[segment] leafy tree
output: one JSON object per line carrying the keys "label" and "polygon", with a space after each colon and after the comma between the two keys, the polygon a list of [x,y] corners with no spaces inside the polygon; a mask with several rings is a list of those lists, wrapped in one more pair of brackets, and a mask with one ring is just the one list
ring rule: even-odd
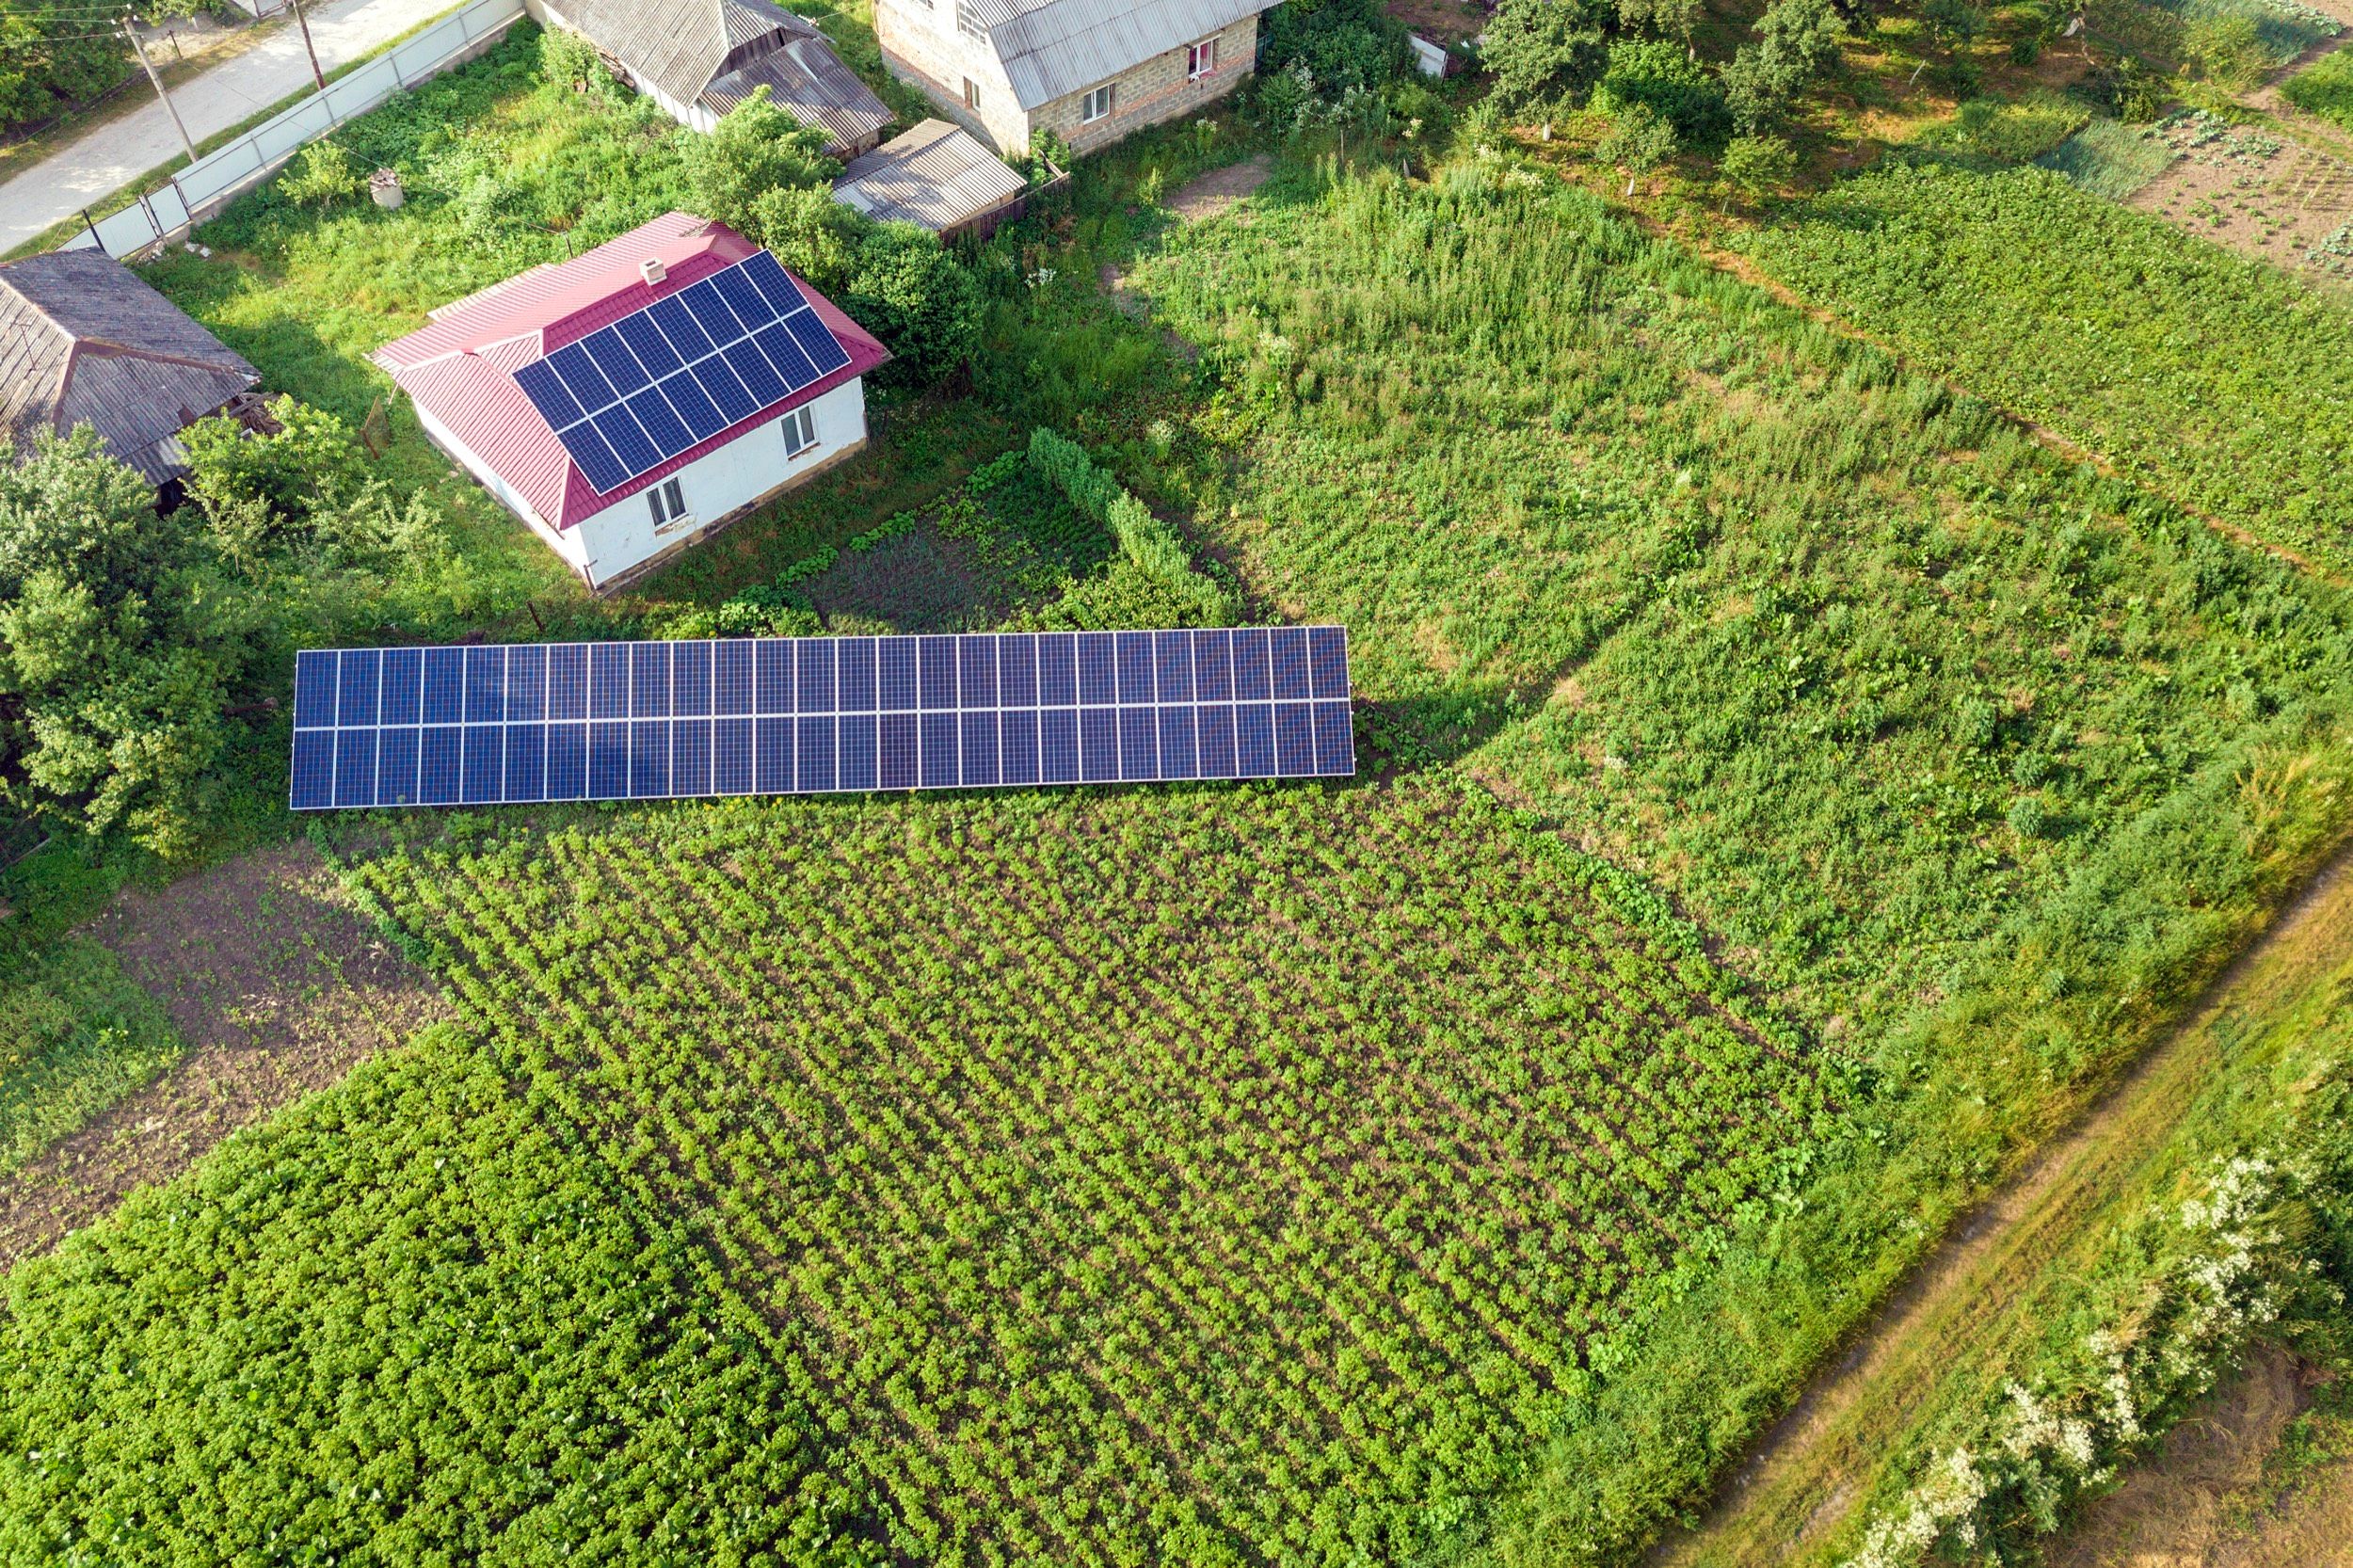
{"label": "leafy tree", "polygon": [[364,455],[355,433],[341,417],[282,394],[268,405],[268,414],[279,429],[269,433],[253,432],[235,420],[217,415],[191,424],[182,437],[189,460],[188,488],[201,501],[259,500],[283,518],[302,520],[328,510],[356,493],[364,477]]}
{"label": "leafy tree", "polygon": [[1495,97],[1505,110],[1522,114],[1561,104],[1581,104],[1603,74],[1609,58],[1603,11],[1586,0],[1503,0],[1487,31],[1484,59],[1496,76]]}
{"label": "leafy tree", "polygon": [[688,138],[683,149],[688,187],[697,212],[756,238],[760,200],[777,189],[827,187],[840,167],[824,154],[824,134],[806,126],[772,101],[764,85],[719,120],[711,135]]}
{"label": "leafy tree", "polygon": [[1673,123],[1647,104],[1634,103],[1618,111],[1611,129],[1595,149],[1600,161],[1622,168],[1630,174],[1625,194],[1632,195],[1640,179],[1665,163],[1678,149],[1678,140]]}
{"label": "leafy tree", "polygon": [[1737,136],[1728,144],[1719,165],[1719,177],[1728,196],[1735,189],[1753,203],[1780,189],[1793,178],[1798,165],[1795,152],[1784,138],[1772,136]]}
{"label": "leafy tree", "polygon": [[86,425],[65,439],[41,433],[27,462],[0,471],[0,754],[11,804],[78,822],[92,834],[123,825],[140,843],[170,858],[193,850],[196,792],[227,741],[225,709],[231,688],[250,657],[259,621],[253,604],[217,572],[204,533],[157,514],[149,483],[109,456]]}
{"label": "leafy tree", "polygon": [[1699,20],[1704,10],[1702,0],[1618,0],[1616,9],[1620,25],[1628,30],[1645,28],[1662,38],[1669,38],[1682,43],[1689,50]]}
{"label": "leafy tree", "polygon": [[601,69],[601,60],[594,45],[585,37],[568,28],[549,26],[538,39],[538,58],[541,74],[546,81],[577,89],[584,88],[595,82]]}
{"label": "leafy tree", "polygon": [[1721,74],[1733,119],[1743,134],[1755,135],[1786,114],[1801,93],[1835,61],[1848,26],[1830,0],[1776,0],[1757,22],[1755,40],[1743,45]]}
{"label": "leafy tree", "polygon": [[1400,72],[1405,62],[1404,29],[1373,0],[1289,0],[1262,16],[1261,26],[1266,31],[1260,68],[1270,76],[1305,72],[1310,88],[1327,98],[1337,98],[1352,89],[1374,89]]}
{"label": "leafy tree", "polygon": [[888,346],[897,360],[883,372],[886,379],[926,384],[952,373],[966,363],[978,341],[981,298],[969,273],[941,246],[936,236],[911,224],[870,224],[842,289],[841,305]]}
{"label": "leafy tree", "polygon": [[105,23],[93,23],[91,7],[71,0],[0,0],[0,128],[12,130],[48,120],[121,83],[135,70],[128,43]]}
{"label": "leafy tree", "polygon": [[782,187],[763,194],[755,203],[746,235],[775,252],[781,262],[823,292],[832,294],[843,287],[856,264],[865,232],[875,225],[861,213],[834,198],[828,187]]}
{"label": "leafy tree", "polygon": [[1593,105],[1615,116],[1635,104],[1645,106],[1669,121],[1682,137],[1696,141],[1714,141],[1723,134],[1726,114],[1723,88],[1684,48],[1669,40],[1621,39],[1609,44],[1607,70],[1593,95]]}

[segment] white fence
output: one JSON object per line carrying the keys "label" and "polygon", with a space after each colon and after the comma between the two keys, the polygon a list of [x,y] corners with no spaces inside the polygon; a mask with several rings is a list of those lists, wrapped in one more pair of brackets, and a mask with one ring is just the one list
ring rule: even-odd
{"label": "white fence", "polygon": [[184,231],[270,174],[305,144],[328,135],[347,120],[378,106],[396,93],[485,52],[524,11],[523,0],[475,0],[391,50],[360,65],[292,107],[173,175],[168,185],[76,234],[64,248],[100,247],[116,257],[129,257]]}

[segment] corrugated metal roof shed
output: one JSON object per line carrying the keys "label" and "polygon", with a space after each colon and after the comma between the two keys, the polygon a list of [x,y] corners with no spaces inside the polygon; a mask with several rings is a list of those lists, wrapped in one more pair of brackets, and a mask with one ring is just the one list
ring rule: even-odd
{"label": "corrugated metal roof shed", "polygon": [[765,83],[778,105],[827,134],[837,156],[870,146],[893,115],[840,58],[819,27],[769,0],[556,0],[555,12],[624,64],[639,81],[679,104],[701,104],[723,115]]}
{"label": "corrugated metal roof shed", "polygon": [[722,116],[750,97],[760,86],[768,86],[772,100],[805,123],[822,128],[830,138],[828,152],[836,156],[851,155],[872,147],[896,116],[847,66],[821,37],[797,38],[712,82],[699,101]]}
{"label": "corrugated metal roof shed", "polygon": [[1152,57],[1200,40],[1268,8],[1269,0],[965,0],[975,21],[984,29],[1008,75],[1020,106],[1027,111],[1100,83]]}
{"label": "corrugated metal roof shed", "polygon": [[186,471],[177,433],[194,418],[212,413],[259,382],[256,370],[121,264],[94,248],[44,253],[0,266],[0,429],[23,453],[40,428],[63,433],[85,422],[94,426],[112,454],[158,486]]}
{"label": "corrugated metal roof shed", "polygon": [[952,231],[1010,204],[1023,194],[1027,182],[977,138],[948,121],[930,118],[878,149],[850,162],[835,186],[836,198],[880,220],[911,222],[935,232]]}

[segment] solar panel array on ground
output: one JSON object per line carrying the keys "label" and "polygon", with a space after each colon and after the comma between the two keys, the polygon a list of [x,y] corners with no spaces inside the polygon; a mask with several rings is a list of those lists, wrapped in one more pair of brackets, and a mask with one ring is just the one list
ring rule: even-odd
{"label": "solar panel array on ground", "polygon": [[849,363],[849,355],[774,256],[762,250],[515,371],[516,379],[595,489],[609,492]]}
{"label": "solar panel array on ground", "polygon": [[1337,627],[448,647],[304,650],[297,658],[291,805],[303,809],[1352,775],[1355,771],[1345,631]]}

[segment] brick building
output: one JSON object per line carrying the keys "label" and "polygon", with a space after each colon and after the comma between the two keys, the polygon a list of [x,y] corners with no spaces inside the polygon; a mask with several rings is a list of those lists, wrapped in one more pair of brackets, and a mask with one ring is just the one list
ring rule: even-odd
{"label": "brick building", "polygon": [[1109,144],[1143,127],[1192,113],[1238,86],[1256,62],[1257,16],[1273,0],[876,0],[875,27],[886,63],[895,75],[924,91],[946,115],[1011,157],[1027,152],[1033,131],[1049,130],[1080,152]]}

